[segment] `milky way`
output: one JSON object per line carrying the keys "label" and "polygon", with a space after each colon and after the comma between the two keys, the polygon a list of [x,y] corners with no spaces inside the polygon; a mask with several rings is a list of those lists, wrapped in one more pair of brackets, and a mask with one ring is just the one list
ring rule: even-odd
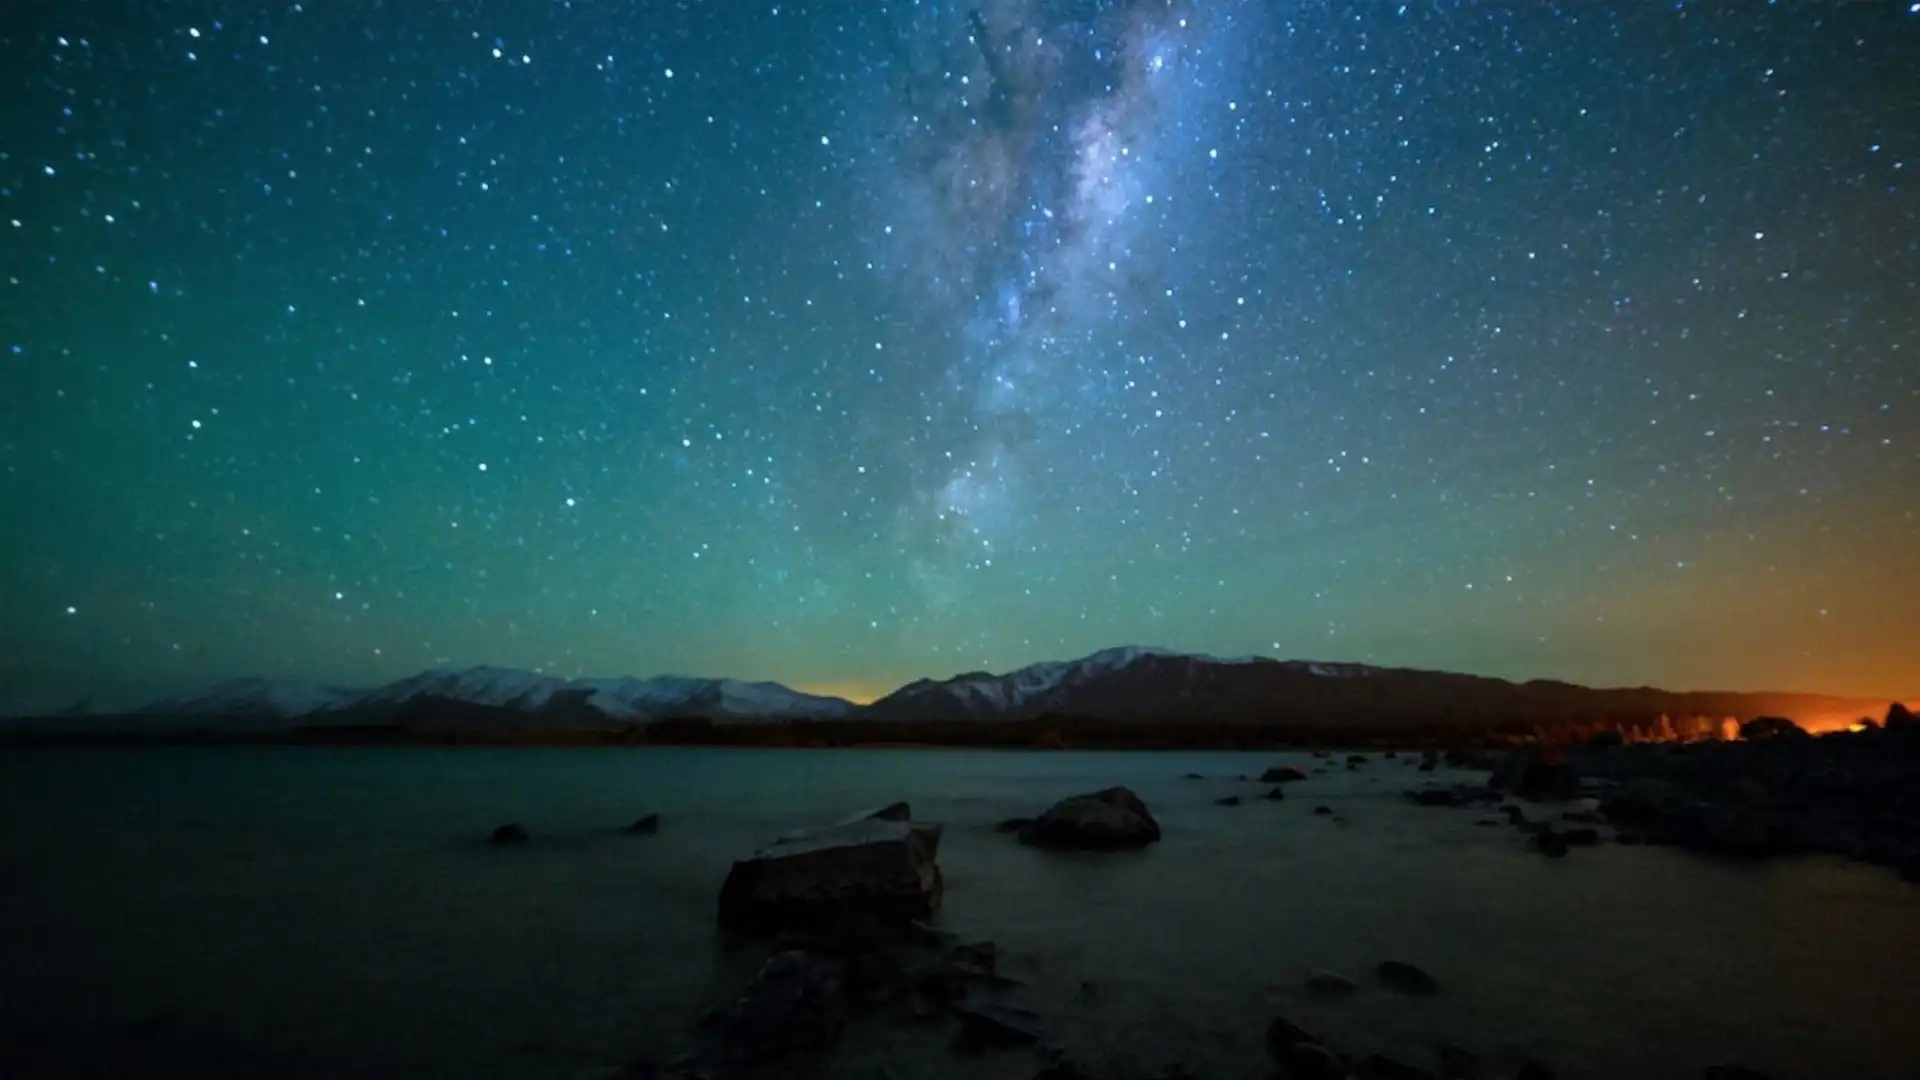
{"label": "milky way", "polygon": [[373,684],[430,667],[490,663],[572,675],[723,674],[868,695],[910,678],[1079,655],[1119,642],[1621,683],[1914,693],[1920,586],[1920,14],[1898,4],[1287,4],[983,0],[979,4],[545,5],[40,5],[0,29],[0,703],[136,700],[245,674]]}

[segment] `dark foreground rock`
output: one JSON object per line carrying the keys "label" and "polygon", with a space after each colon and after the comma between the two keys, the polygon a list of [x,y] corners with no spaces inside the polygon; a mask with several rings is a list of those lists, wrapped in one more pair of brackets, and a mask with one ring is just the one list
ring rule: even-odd
{"label": "dark foreground rock", "polygon": [[1313,972],[1306,980],[1306,989],[1315,996],[1334,998],[1350,995],[1358,989],[1357,983],[1352,979],[1331,971],[1322,970]]}
{"label": "dark foreground rock", "polygon": [[1109,850],[1139,848],[1160,840],[1162,830],[1142,800],[1126,787],[1116,787],[1063,800],[1047,810],[1041,817],[1019,829],[1021,843],[1042,848],[1092,850]]}
{"label": "dark foreground rock", "polygon": [[659,814],[649,814],[638,819],[624,830],[630,834],[647,835],[657,834],[660,824]]}
{"label": "dark foreground rock", "polygon": [[1429,1071],[1376,1054],[1364,1058],[1355,1066],[1354,1075],[1361,1080],[1440,1080],[1437,1075]]}
{"label": "dark foreground rock", "polygon": [[1473,1080],[1480,1075],[1481,1061],[1480,1056],[1457,1045],[1442,1043],[1437,1050],[1440,1067],[1440,1075],[1447,1080]]}
{"label": "dark foreground rock", "polygon": [[974,1003],[960,1002],[952,1005],[950,1010],[960,1025],[958,1044],[964,1049],[983,1049],[1036,1044],[1042,1039],[1042,1019],[1039,1014],[1022,1008],[991,1003]]}
{"label": "dark foreground rock", "polygon": [[1388,960],[1380,963],[1376,969],[1376,974],[1383,985],[1403,993],[1418,995],[1431,995],[1439,992],[1439,983],[1431,974],[1414,965],[1400,961]]}
{"label": "dark foreground rock", "polygon": [[1523,799],[1567,798],[1579,794],[1579,787],[1576,772],[1560,753],[1550,748],[1530,747],[1512,752],[1488,780],[1490,790],[1508,793]]}
{"label": "dark foreground rock", "polygon": [[489,837],[489,843],[496,846],[506,846],[527,844],[531,838],[523,826],[517,823],[507,823],[498,826],[492,831]]}
{"label": "dark foreground rock", "polygon": [[930,917],[939,909],[943,884],[937,861],[939,828],[894,817],[865,815],[819,830],[791,835],[733,865],[719,896],[720,925],[728,929],[761,932],[828,926],[854,916],[903,923]]}
{"label": "dark foreground rock", "polygon": [[1645,841],[1724,857],[1757,858],[1805,852],[1830,853],[1896,868],[1920,864],[1920,733],[1895,727],[1813,736],[1774,733],[1740,741],[1622,747],[1582,758],[1580,768],[1612,784],[1601,794],[1600,810],[1610,823]]}
{"label": "dark foreground rock", "polygon": [[788,950],[772,956],[736,1001],[712,1012],[702,1023],[697,1047],[669,1068],[669,1075],[715,1078],[782,1074],[817,1061],[838,1037],[848,1018],[849,1005],[844,978],[844,966],[836,959]]}

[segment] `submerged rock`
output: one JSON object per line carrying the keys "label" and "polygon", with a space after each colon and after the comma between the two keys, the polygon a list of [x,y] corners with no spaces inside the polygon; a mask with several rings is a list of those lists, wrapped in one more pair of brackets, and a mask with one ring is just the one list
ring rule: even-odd
{"label": "submerged rock", "polygon": [[1358,989],[1358,984],[1350,978],[1328,970],[1318,970],[1309,975],[1306,981],[1306,988],[1312,994],[1323,997],[1343,997],[1351,994]]}
{"label": "submerged rock", "polygon": [[1440,1066],[1440,1075],[1447,1080],[1473,1080],[1480,1075],[1481,1059],[1477,1054],[1455,1045],[1443,1043],[1438,1048],[1438,1055]]}
{"label": "submerged rock", "polygon": [[492,830],[489,839],[489,843],[496,846],[505,846],[526,844],[531,838],[523,826],[517,823],[507,823],[498,826]]}
{"label": "submerged rock", "polygon": [[1161,839],[1161,829],[1143,801],[1126,787],[1114,787],[1098,792],[1068,798],[1054,805],[1039,818],[1019,830],[1021,843],[1044,848],[1099,850],[1140,848]]}
{"label": "submerged rock", "polygon": [[1029,1010],[992,1003],[955,1003],[950,1010],[960,1024],[959,1043],[964,1048],[982,1049],[1037,1044],[1042,1038],[1041,1016]]}
{"label": "submerged rock", "polygon": [[1319,1039],[1283,1016],[1276,1016],[1270,1023],[1264,1035],[1265,1046],[1272,1061],[1283,1068],[1287,1067],[1289,1054],[1296,1046],[1305,1045],[1322,1046]]}
{"label": "submerged rock", "polygon": [[1229,807],[1241,805],[1242,801],[1241,797],[1237,795],[1233,795],[1220,798],[1215,801],[1215,805]]}
{"label": "submerged rock", "polygon": [[1569,797],[1579,793],[1578,779],[1573,769],[1558,752],[1532,747],[1513,752],[1490,777],[1488,785],[1492,790],[1508,792],[1520,798],[1531,799]]}
{"label": "submerged rock", "polygon": [[818,1058],[838,1036],[847,1020],[848,1006],[842,965],[832,959],[789,950],[772,955],[736,1002],[711,1014],[702,1026],[708,1034],[705,1044],[693,1052],[690,1073],[723,1076],[770,1065],[798,1065]]}
{"label": "submerged rock", "polygon": [[1810,737],[1808,732],[1789,718],[1774,716],[1756,718],[1739,725],[1740,739],[1752,741],[1779,738],[1793,738],[1804,739]]}
{"label": "submerged rock", "polygon": [[1285,791],[1283,787],[1279,786],[1274,786],[1262,797],[1268,800],[1276,801],[1285,800]]}
{"label": "submerged rock", "polygon": [[1291,766],[1278,766],[1269,768],[1262,773],[1258,780],[1263,783],[1286,783],[1307,780],[1307,774],[1298,768]]}
{"label": "submerged rock", "polygon": [[660,825],[660,819],[658,814],[649,814],[638,819],[625,829],[626,833],[634,834],[651,835],[657,833]]}
{"label": "submerged rock", "polygon": [[1376,974],[1383,985],[1403,993],[1418,995],[1429,995],[1438,993],[1440,988],[1438,982],[1431,974],[1412,964],[1388,959],[1376,966]]}
{"label": "submerged rock", "polygon": [[938,828],[889,817],[863,816],[810,832],[793,834],[733,865],[719,897],[720,922],[725,927],[759,932],[826,926],[851,916],[903,923],[930,917],[939,909],[944,884],[936,860],[939,837]]}
{"label": "submerged rock", "polygon": [[1354,1075],[1362,1080],[1439,1080],[1435,1073],[1376,1054],[1362,1059],[1355,1067]]}
{"label": "submerged rock", "polygon": [[1339,1056],[1318,1043],[1302,1042],[1288,1047],[1282,1056],[1275,1061],[1278,1080],[1346,1080],[1348,1072],[1345,1064]]}
{"label": "submerged rock", "polygon": [[1550,826],[1542,826],[1533,839],[1533,845],[1541,854],[1550,858],[1566,857],[1569,851],[1569,842],[1565,835],[1554,832]]}

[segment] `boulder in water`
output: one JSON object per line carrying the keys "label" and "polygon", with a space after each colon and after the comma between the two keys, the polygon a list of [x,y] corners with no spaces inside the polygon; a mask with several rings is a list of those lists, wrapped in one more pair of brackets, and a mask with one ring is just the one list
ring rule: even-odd
{"label": "boulder in water", "polygon": [[524,827],[518,823],[507,823],[498,826],[492,830],[489,839],[489,843],[496,846],[503,846],[522,845],[529,842],[530,837]]}
{"label": "boulder in water", "polygon": [[1145,804],[1127,788],[1115,787],[1062,800],[1019,831],[1020,842],[1032,846],[1061,849],[1104,850],[1140,848],[1161,839],[1161,830]]}
{"label": "boulder in water", "polygon": [[1258,779],[1263,783],[1284,783],[1302,781],[1307,779],[1307,774],[1298,768],[1291,766],[1277,766],[1266,769]]}
{"label": "boulder in water", "polygon": [[638,819],[626,828],[625,831],[632,834],[651,835],[658,832],[660,821],[658,814],[649,814]]}
{"label": "boulder in water", "polygon": [[1277,1076],[1281,1080],[1346,1080],[1348,1073],[1345,1063],[1335,1053],[1318,1043],[1302,1042],[1288,1047],[1280,1057],[1276,1058]]}
{"label": "boulder in water", "polygon": [[1216,805],[1229,807],[1241,805],[1242,801],[1241,797],[1237,795],[1232,795],[1217,799],[1215,802]]}
{"label": "boulder in water", "polygon": [[1429,1071],[1376,1054],[1362,1059],[1355,1067],[1354,1075],[1362,1080],[1440,1080],[1437,1076]]}
{"label": "boulder in water", "polygon": [[1283,787],[1279,786],[1273,786],[1263,797],[1268,800],[1276,801],[1285,800],[1285,791]]}
{"label": "boulder in water", "polygon": [[955,1003],[950,1010],[960,1024],[959,1043],[964,1048],[982,1049],[1037,1044],[1042,1038],[1041,1016],[1029,1010],[992,1003]]}
{"label": "boulder in water", "polygon": [[1453,1044],[1443,1043],[1438,1048],[1438,1054],[1441,1076],[1448,1080],[1472,1080],[1479,1075],[1481,1064],[1479,1055]]}
{"label": "boulder in water", "polygon": [[1354,993],[1358,988],[1357,983],[1351,979],[1332,971],[1318,970],[1309,975],[1306,981],[1306,989],[1312,994],[1322,997],[1342,997]]}
{"label": "boulder in water", "polygon": [[1492,790],[1508,792],[1517,797],[1529,799],[1570,797],[1579,793],[1577,776],[1572,768],[1556,750],[1531,747],[1513,752],[1489,779],[1488,785]]}
{"label": "boulder in water", "polygon": [[1418,995],[1429,995],[1438,993],[1440,988],[1438,982],[1431,974],[1412,964],[1388,959],[1376,966],[1376,973],[1383,985],[1403,993]]}
{"label": "boulder in water", "polygon": [[708,1074],[805,1064],[817,1059],[838,1036],[847,1019],[848,1007],[842,964],[830,958],[788,950],[772,955],[736,1002],[711,1014],[702,1026],[707,1033],[705,1045],[694,1051],[691,1072]]}
{"label": "boulder in water", "polygon": [[944,884],[936,860],[939,837],[938,827],[869,814],[810,832],[793,834],[733,865],[720,893],[720,923],[729,928],[761,932],[828,926],[854,916],[901,924],[929,917],[939,908]]}
{"label": "boulder in water", "polygon": [[1289,1052],[1298,1045],[1322,1045],[1316,1037],[1283,1016],[1276,1016],[1270,1023],[1265,1033],[1265,1044],[1270,1057],[1275,1064],[1285,1069]]}
{"label": "boulder in water", "polygon": [[1759,717],[1741,724],[1738,728],[1741,740],[1754,741],[1782,738],[1809,738],[1808,732],[1789,718],[1773,716]]}

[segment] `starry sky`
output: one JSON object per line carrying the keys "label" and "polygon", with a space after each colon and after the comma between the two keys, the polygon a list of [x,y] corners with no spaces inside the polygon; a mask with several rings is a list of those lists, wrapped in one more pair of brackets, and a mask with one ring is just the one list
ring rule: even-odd
{"label": "starry sky", "polygon": [[1920,13],[1906,3],[1366,3],[1140,0],[147,3],[23,0],[0,19],[0,700],[126,702],[250,674],[369,685],[437,665],[499,664],[568,674],[729,674],[866,698],[914,677],[1064,658],[1123,643],[1625,684],[1915,694],[1920,679]]}

